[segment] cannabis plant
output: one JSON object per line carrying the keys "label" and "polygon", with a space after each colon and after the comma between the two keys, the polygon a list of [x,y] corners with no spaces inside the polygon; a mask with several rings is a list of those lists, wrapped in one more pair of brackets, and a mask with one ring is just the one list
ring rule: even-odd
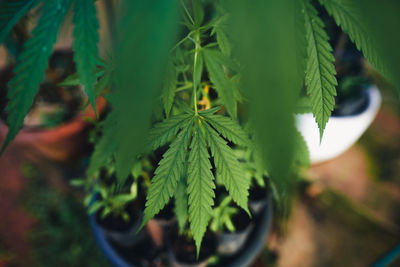
{"label": "cannabis plant", "polygon": [[[44,72],[59,28],[69,10],[73,11],[75,60],[77,65],[77,76],[94,108],[96,97],[103,86],[107,88],[107,97],[113,109],[105,120],[101,139],[97,142],[88,171],[89,175],[105,164],[112,156],[115,160],[116,174],[120,184],[129,174],[135,161],[152,151],[169,145],[158,166],[148,191],[142,227],[172,199],[176,198],[178,218],[189,218],[191,232],[198,248],[211,218],[216,182],[224,186],[235,203],[248,212],[247,204],[249,181],[231,148],[237,146],[256,150],[262,163],[261,172],[267,170],[279,191],[284,193],[290,181],[290,170],[294,158],[304,158],[304,143],[295,128],[293,114],[298,110],[299,98],[304,86],[322,139],[324,129],[333,109],[337,85],[332,47],[316,8],[317,2],[309,0],[256,0],[252,1],[228,0],[214,1],[208,0],[176,1],[154,0],[119,1],[116,11],[109,9],[112,41],[111,53],[114,63],[102,64],[97,55],[98,25],[94,0],[7,0],[0,3],[0,43],[7,39],[15,24],[33,8],[40,6],[41,16],[17,59],[13,77],[8,88],[7,122],[10,128],[3,146],[3,151],[23,125],[23,120],[33,101]],[[400,61],[399,48],[400,4],[394,0],[379,1],[343,0],[319,0],[319,5],[325,8],[371,64],[399,89]],[[249,131],[244,131],[241,125],[245,121],[249,123]],[[154,129],[148,130],[155,121]],[[98,68],[105,71],[99,74]]]}

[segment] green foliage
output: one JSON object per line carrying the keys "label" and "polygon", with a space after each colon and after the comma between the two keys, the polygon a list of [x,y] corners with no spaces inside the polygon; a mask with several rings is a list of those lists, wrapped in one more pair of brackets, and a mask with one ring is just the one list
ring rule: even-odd
{"label": "green foliage", "polygon": [[178,131],[188,125],[188,124],[193,118],[194,113],[193,112],[189,113],[185,113],[170,117],[162,122],[157,124],[153,127],[149,133],[148,138],[149,146],[153,151],[169,142],[176,135]]}
{"label": "green foliage", "polygon": [[192,143],[191,141],[188,163],[188,174],[187,179],[188,189],[187,187],[188,195],[190,228],[197,246],[197,256],[199,253],[201,242],[212,214],[212,207],[214,204],[214,200],[215,195],[213,189],[215,188],[213,175],[211,171],[212,166],[209,160],[209,154],[207,150],[206,142],[204,134],[199,123],[205,123],[196,118],[194,125]]}
{"label": "green foliage", "polygon": [[161,97],[163,102],[164,108],[165,113],[167,118],[169,117],[170,113],[173,103],[174,100],[177,81],[177,72],[172,62],[170,61],[167,66],[167,71],[165,79],[163,84],[162,93]]}
{"label": "green foliage", "polygon": [[220,96],[230,116],[236,119],[237,111],[237,107],[236,100],[233,88],[234,88],[233,82],[229,79],[224,71],[224,66],[218,51],[213,50],[209,49],[203,49],[204,60],[207,68],[208,74],[209,72],[211,82],[214,84],[215,88]]}
{"label": "green foliage", "polygon": [[33,31],[32,36],[24,45],[23,51],[19,58],[14,71],[14,78],[9,82],[8,94],[9,102],[6,109],[8,114],[7,121],[9,128],[6,139],[3,145],[2,152],[6,147],[14,138],[22,126],[24,119],[32,104],[47,65],[47,61],[52,52],[52,47],[57,37],[58,29],[63,20],[64,16],[68,10],[72,0],[46,0],[43,5],[42,10],[42,14],[37,25]]}
{"label": "green foliage", "polygon": [[99,24],[96,15],[96,11],[95,2],[92,0],[74,0],[74,16],[73,20],[75,28],[74,33],[74,57],[79,75],[82,83],[96,114],[97,114],[95,98],[94,84],[96,81],[96,77],[95,77],[98,53],[97,48],[97,43],[99,39],[98,32]]}
{"label": "green foliage", "polygon": [[248,190],[251,182],[245,177],[244,172],[239,162],[225,140],[205,121],[202,122],[206,131],[208,144],[211,150],[212,156],[213,156],[217,174],[217,180],[222,182],[234,201],[250,215],[247,204],[248,194]]}
{"label": "green foliage", "polygon": [[1,2],[0,3],[0,44],[3,43],[9,33],[17,22],[32,8],[40,1],[36,0],[6,0]]}
{"label": "green foliage", "polygon": [[305,81],[307,88],[307,92],[310,96],[311,100],[313,114],[320,130],[320,137],[322,141],[323,132],[328,121],[335,104],[336,89],[337,83],[335,76],[336,72],[334,64],[334,57],[332,53],[332,49],[328,41],[329,37],[324,30],[324,24],[318,16],[317,12],[310,2],[309,0],[303,0],[303,7],[307,40],[307,58],[306,77]]}
{"label": "green foliage", "polygon": [[193,120],[189,120],[182,130],[171,144],[169,149],[165,153],[162,160],[160,161],[159,166],[156,170],[150,187],[147,194],[146,203],[142,225],[141,228],[164,207],[175,193],[177,185],[184,173],[184,165],[186,161],[187,149],[192,128]]}
{"label": "green foliage", "polygon": [[230,206],[232,200],[229,196],[224,198],[218,206],[213,209],[213,213],[212,218],[210,225],[210,229],[215,232],[222,232],[226,229],[225,228],[231,232],[235,232],[235,227],[232,221],[232,216],[233,216],[238,213],[238,209],[236,207]]}
{"label": "green foliage", "polygon": [[136,160],[137,156],[143,149],[143,142],[150,127],[151,117],[154,103],[159,94],[168,57],[168,52],[171,48],[176,37],[177,27],[177,6],[175,1],[155,0],[157,1],[124,1],[119,25],[119,35],[123,40],[116,49],[116,70],[115,79],[118,92],[115,96],[114,111],[119,120],[114,130],[114,138],[117,143],[116,158],[117,175],[121,181],[127,177],[133,164]]}
{"label": "green foliage", "polygon": [[182,176],[179,182],[176,190],[175,199],[175,207],[174,211],[176,215],[180,232],[182,234],[185,228],[188,215],[188,199],[186,191],[187,185],[185,176]]}
{"label": "green foliage", "polygon": [[342,28],[344,32],[348,34],[350,38],[356,45],[359,50],[363,52],[363,54],[371,64],[375,66],[379,70],[385,73],[384,66],[376,50],[376,45],[375,40],[371,40],[371,36],[366,27],[364,20],[362,16],[362,10],[360,5],[364,1],[340,0],[320,0],[320,3],[324,6],[328,13],[334,17],[336,23]]}
{"label": "green foliage", "polygon": [[114,128],[117,123],[117,119],[114,113],[109,114],[104,122],[103,130],[103,134],[96,144],[94,151],[91,157],[89,166],[87,171],[87,175],[90,176],[94,174],[98,170],[107,163],[108,160],[112,157],[116,150],[116,143],[113,137],[114,135]]}
{"label": "green foliage", "polygon": [[295,9],[295,0],[253,1],[251,5],[245,1],[235,0],[229,7],[231,13],[230,20],[230,35],[233,39],[237,52],[238,59],[243,67],[241,85],[244,96],[248,101],[245,102],[246,110],[255,130],[255,142],[261,145],[260,149],[264,162],[281,192],[288,186],[289,174],[294,151],[294,133],[295,129],[293,117],[294,108],[300,91],[303,73],[299,71],[296,44],[296,19],[300,10]]}
{"label": "green foliage", "polygon": [[238,145],[245,147],[250,146],[251,142],[248,137],[248,135],[241,127],[236,121],[228,117],[220,115],[211,114],[207,112],[200,111],[200,115],[204,116],[209,124],[219,132],[223,137],[232,142]]}

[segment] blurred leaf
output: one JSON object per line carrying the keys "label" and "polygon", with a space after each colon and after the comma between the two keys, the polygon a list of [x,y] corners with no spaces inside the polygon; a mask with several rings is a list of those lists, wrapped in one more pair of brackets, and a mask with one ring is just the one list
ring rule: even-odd
{"label": "blurred leaf", "polygon": [[238,55],[243,68],[242,83],[242,92],[249,101],[246,104],[256,132],[256,139],[261,145],[262,154],[271,176],[279,187],[281,194],[289,184],[289,173],[295,147],[294,133],[295,129],[293,115],[295,104],[298,97],[304,72],[299,71],[301,65],[297,51],[296,45],[301,45],[301,41],[297,44],[295,20],[300,16],[300,9],[296,8],[296,0],[254,0],[250,5],[247,1],[232,0],[230,6],[232,13],[230,24],[230,34],[235,40]]}
{"label": "blurred leaf", "polygon": [[177,72],[172,62],[170,61],[167,66],[166,73],[166,77],[163,85],[161,97],[163,102],[164,110],[167,118],[169,117],[170,113],[172,107],[176,89],[177,77]]}
{"label": "blurred leaf", "polygon": [[52,48],[57,38],[58,30],[71,3],[71,0],[45,0],[42,9],[42,13],[37,25],[32,32],[32,36],[24,45],[22,54],[20,56],[14,69],[14,78],[9,82],[8,95],[9,102],[6,108],[7,115],[7,122],[9,129],[1,151],[2,153],[7,146],[14,138],[23,125],[23,121],[31,106],[37,93],[41,81],[42,81],[45,70],[48,64],[48,60],[52,52]]}
{"label": "blurred leaf", "polygon": [[79,73],[81,81],[88,96],[90,102],[97,117],[97,106],[95,100],[96,97],[94,89],[94,85],[96,81],[96,77],[95,77],[98,54],[97,45],[99,38],[98,33],[99,23],[96,16],[96,8],[94,0],[74,0],[74,15],[73,19],[74,27],[74,38],[75,38],[73,46],[74,54],[74,59],[76,63],[77,73]]}
{"label": "blurred leaf", "polygon": [[329,14],[333,16],[336,22],[350,38],[371,64],[400,90],[400,54],[399,50],[400,42],[400,38],[398,31],[400,24],[400,19],[399,15],[400,9],[400,2],[396,0],[381,1],[375,0],[361,1],[363,0],[319,0],[321,4],[325,7]]}
{"label": "blurred leaf", "polygon": [[221,58],[218,51],[209,49],[203,49],[203,54],[208,73],[211,81],[214,85],[216,90],[221,98],[229,114],[232,118],[236,118],[237,114],[237,106],[236,99],[234,93],[234,86],[231,80],[227,76],[221,63]]}
{"label": "blurred leaf", "polygon": [[6,38],[9,33],[17,22],[32,8],[36,6],[40,1],[38,0],[5,0],[0,2],[0,44],[2,44]]}
{"label": "blurred leaf", "polygon": [[161,87],[168,56],[168,52],[176,38],[177,28],[177,18],[178,10],[176,1],[153,0],[155,1],[138,0],[140,1],[123,1],[121,12],[121,21],[119,25],[116,65],[116,76],[115,103],[113,112],[119,118],[115,129],[113,138],[117,140],[116,167],[118,177],[120,181],[124,180],[129,173],[137,156],[144,148],[144,141],[149,129],[153,105],[160,94]]}

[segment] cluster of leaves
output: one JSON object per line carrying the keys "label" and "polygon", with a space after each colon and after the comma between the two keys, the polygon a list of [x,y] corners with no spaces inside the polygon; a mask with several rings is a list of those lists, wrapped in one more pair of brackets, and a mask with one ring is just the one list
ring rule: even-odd
{"label": "cluster of leaves", "polygon": [[[256,0],[251,3],[238,0],[213,1],[209,0],[181,1],[181,7],[174,1],[157,0],[151,1],[122,1],[118,23],[118,35],[114,44],[115,64],[100,62],[97,57],[98,25],[94,0],[8,0],[0,2],[0,43],[19,19],[35,6],[41,5],[42,14],[38,22],[18,59],[8,91],[9,102],[7,107],[9,130],[3,149],[15,137],[34,99],[59,28],[70,6],[74,6],[74,48],[78,74],[69,78],[68,82],[82,83],[92,105],[105,86],[111,88],[108,97],[113,108],[105,120],[103,133],[95,148],[88,171],[89,176],[106,164],[110,158],[115,159],[116,175],[120,184],[127,178],[139,154],[170,144],[156,170],[148,191],[143,225],[162,209],[174,197],[179,225],[185,225],[187,217],[198,249],[212,215],[215,184],[223,184],[235,203],[248,212],[247,199],[250,181],[244,173],[242,166],[232,152],[231,145],[256,148],[261,172],[267,169],[280,191],[285,189],[293,161],[308,164],[304,141],[296,130],[293,114],[302,109],[301,90],[305,85],[312,112],[319,127],[321,137],[333,109],[336,84],[334,59],[323,21],[319,18],[315,2],[308,0]],[[399,86],[400,59],[398,50],[400,39],[396,31],[400,25],[399,13],[400,5],[390,0],[384,6],[377,0],[319,0],[319,4],[323,7],[363,53],[369,62],[395,85]],[[242,102],[254,131],[251,141],[238,122],[238,102]],[[163,111],[154,112],[154,105],[162,100]],[[149,131],[153,117],[163,121]],[[171,49],[180,32],[182,39]],[[184,29],[177,23],[181,18]]]}

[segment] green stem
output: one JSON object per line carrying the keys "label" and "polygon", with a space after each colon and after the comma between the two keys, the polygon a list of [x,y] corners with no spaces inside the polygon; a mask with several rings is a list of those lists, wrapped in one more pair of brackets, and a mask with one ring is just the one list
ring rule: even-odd
{"label": "green stem", "polygon": [[194,79],[195,75],[195,70],[198,58],[198,52],[200,48],[200,36],[199,32],[196,32],[195,39],[195,49],[194,58],[193,77],[193,99],[194,103],[195,113],[198,114],[197,101],[197,89],[198,85],[196,83]]}

